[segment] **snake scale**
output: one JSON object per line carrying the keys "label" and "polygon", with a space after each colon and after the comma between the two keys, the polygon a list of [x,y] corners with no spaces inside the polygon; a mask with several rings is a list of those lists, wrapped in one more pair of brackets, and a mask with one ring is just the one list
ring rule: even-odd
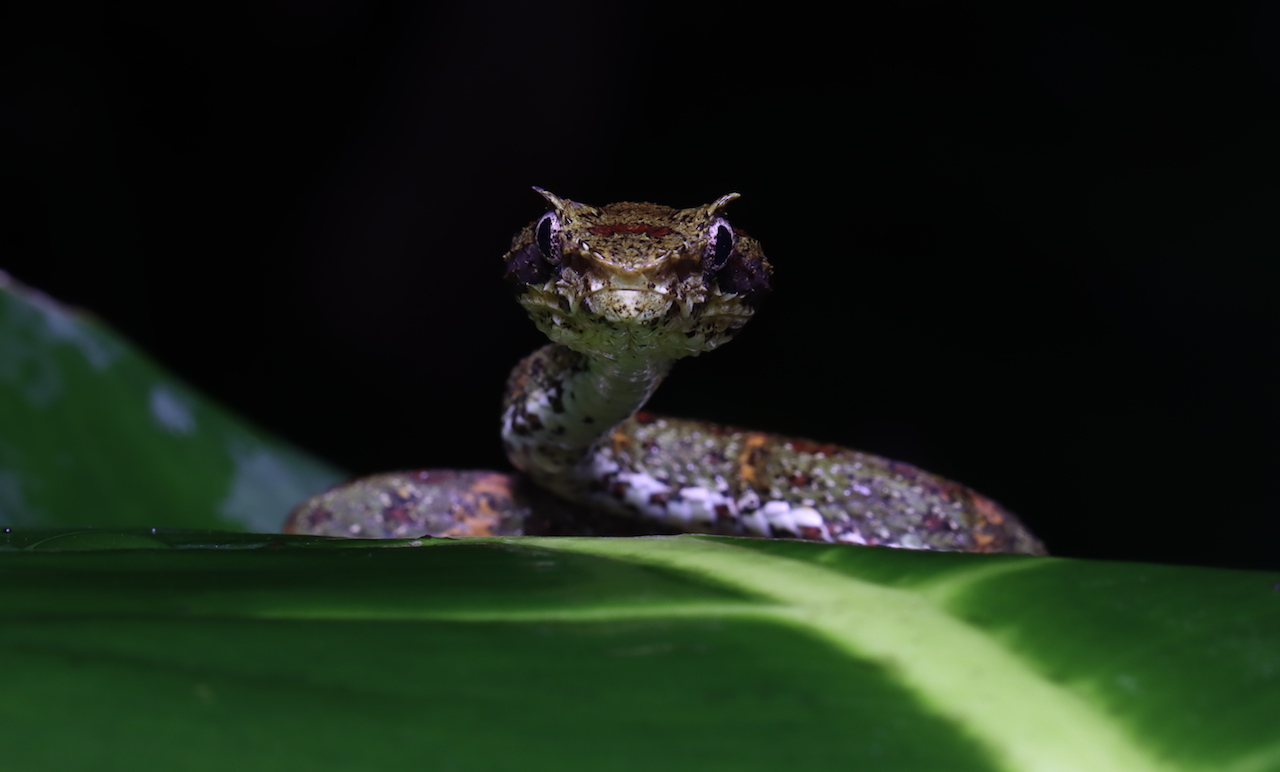
{"label": "snake scale", "polygon": [[772,269],[758,242],[730,224],[724,212],[737,193],[688,210],[630,201],[594,208],[536,188],[552,208],[516,235],[503,261],[519,302],[551,342],[521,361],[509,376],[502,412],[502,436],[507,455],[520,474],[470,470],[423,470],[373,475],[330,490],[300,504],[290,515],[285,532],[383,538],[512,535],[621,535],[692,532],[811,540],[932,550],[1045,554],[1044,546],[1004,507],[964,486],[902,463],[841,447],[692,420],[661,417],[639,411],[677,360],[712,350],[731,340],[769,292]]}

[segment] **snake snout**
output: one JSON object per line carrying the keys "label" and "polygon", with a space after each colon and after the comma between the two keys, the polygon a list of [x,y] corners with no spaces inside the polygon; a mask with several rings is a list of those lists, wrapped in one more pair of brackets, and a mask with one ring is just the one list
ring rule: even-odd
{"label": "snake snout", "polygon": [[665,293],[647,289],[623,289],[611,288],[597,291],[585,298],[584,306],[592,313],[614,323],[629,324],[645,324],[668,316],[673,303],[672,297]]}

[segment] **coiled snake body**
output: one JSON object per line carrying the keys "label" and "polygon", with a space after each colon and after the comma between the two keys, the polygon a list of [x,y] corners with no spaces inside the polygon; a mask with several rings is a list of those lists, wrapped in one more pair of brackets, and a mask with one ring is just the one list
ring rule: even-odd
{"label": "coiled snake body", "polygon": [[509,460],[524,476],[484,471],[429,470],[374,475],[334,489],[298,505],[286,523],[286,532],[368,537],[563,534],[615,535],[694,532],[792,538],[923,549],[1044,554],[1044,546],[1006,509],[966,487],[899,462],[841,447],[638,412],[678,359],[718,348],[748,321],[767,292],[772,269],[756,241],[730,225],[723,212],[736,193],[688,210],[637,202],[590,207],[538,189],[553,208],[516,235],[505,259],[506,273],[527,313],[552,342],[520,362],[509,377],[502,416],[502,436]]}

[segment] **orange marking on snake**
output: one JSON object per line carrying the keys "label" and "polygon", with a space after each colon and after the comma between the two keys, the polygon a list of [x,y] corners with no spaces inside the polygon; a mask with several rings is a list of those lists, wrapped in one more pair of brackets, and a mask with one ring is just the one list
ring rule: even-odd
{"label": "orange marking on snake", "polygon": [[764,482],[759,474],[763,471],[756,465],[763,453],[767,452],[768,438],[762,433],[748,431],[742,445],[742,449],[737,458],[737,463],[739,470],[738,476],[747,486],[758,490],[762,488]]}

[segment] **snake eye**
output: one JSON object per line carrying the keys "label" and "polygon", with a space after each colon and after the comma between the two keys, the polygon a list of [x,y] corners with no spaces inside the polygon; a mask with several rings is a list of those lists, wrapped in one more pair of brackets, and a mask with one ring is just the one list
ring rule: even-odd
{"label": "snake eye", "polygon": [[536,242],[544,259],[553,264],[558,263],[560,258],[559,244],[556,235],[560,228],[560,223],[554,212],[547,212],[537,223],[535,231]]}
{"label": "snake eye", "polygon": [[533,227],[534,233],[533,243],[529,243],[526,229],[516,236],[512,251],[506,256],[506,278],[518,287],[544,283],[556,272],[555,266],[560,263],[560,247],[557,235],[560,228],[560,223],[554,212],[547,212]]}
{"label": "snake eye", "polygon": [[703,259],[704,263],[704,269],[709,273],[718,272],[728,261],[734,249],[734,237],[732,229],[728,222],[721,218],[713,222],[710,229],[710,234]]}
{"label": "snake eye", "polygon": [[725,219],[717,218],[711,225],[710,232],[703,258],[703,271],[709,282],[713,280],[721,292],[738,296],[750,306],[756,307],[770,291],[771,268],[759,250],[759,246],[747,236],[737,234]]}

